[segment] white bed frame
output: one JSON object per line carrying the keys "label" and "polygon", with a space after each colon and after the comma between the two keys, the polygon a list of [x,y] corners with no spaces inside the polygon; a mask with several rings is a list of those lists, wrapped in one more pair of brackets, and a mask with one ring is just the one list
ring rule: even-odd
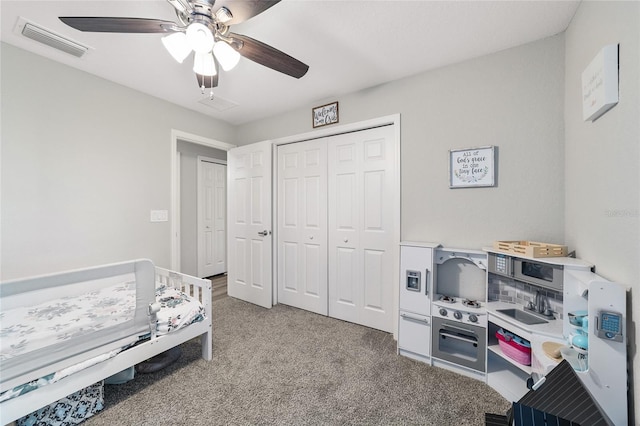
{"label": "white bed frame", "polygon": [[27,393],[0,403],[0,424],[5,425],[54,402],[115,374],[196,337],[200,337],[202,349],[202,358],[208,361],[212,360],[212,321],[211,280],[201,279],[156,267],[156,286],[162,284],[179,289],[191,296],[200,300],[204,307],[206,314],[206,320],[194,323],[186,327],[161,336],[153,337],[149,340],[119,353],[114,357],[73,374],[58,381]]}

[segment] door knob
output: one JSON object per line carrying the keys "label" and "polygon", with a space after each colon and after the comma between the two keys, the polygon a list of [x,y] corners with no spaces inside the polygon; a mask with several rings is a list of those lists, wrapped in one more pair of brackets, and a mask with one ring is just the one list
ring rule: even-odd
{"label": "door knob", "polygon": [[263,237],[268,235],[272,232],[265,230],[263,231],[258,232],[258,235],[263,236]]}

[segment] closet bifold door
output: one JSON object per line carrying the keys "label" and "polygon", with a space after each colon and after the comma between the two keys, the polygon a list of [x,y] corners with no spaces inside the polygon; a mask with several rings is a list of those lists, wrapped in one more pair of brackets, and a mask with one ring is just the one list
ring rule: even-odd
{"label": "closet bifold door", "polygon": [[328,138],[328,178],[329,316],[389,332],[393,330],[394,270],[394,191],[400,189],[394,187],[395,159],[395,140],[394,125],[375,128],[336,136]]}
{"label": "closet bifold door", "polygon": [[278,225],[277,244],[278,260],[277,264],[278,302],[324,315],[328,315],[327,252],[327,153],[326,140],[315,140],[282,145],[277,148],[277,175]]}

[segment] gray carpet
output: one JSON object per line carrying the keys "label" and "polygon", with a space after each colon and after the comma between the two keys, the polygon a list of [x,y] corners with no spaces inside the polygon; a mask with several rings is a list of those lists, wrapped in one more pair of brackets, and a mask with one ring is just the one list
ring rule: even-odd
{"label": "gray carpet", "polygon": [[278,304],[270,311],[229,297],[214,302],[214,340],[213,362],[201,360],[198,340],[182,344],[183,354],[177,362],[156,373],[136,376],[134,380],[122,385],[105,385],[105,409],[84,424],[89,425],[389,425],[484,425],[484,412],[504,413],[511,405],[491,388],[478,381],[396,355],[396,343],[389,334]]}

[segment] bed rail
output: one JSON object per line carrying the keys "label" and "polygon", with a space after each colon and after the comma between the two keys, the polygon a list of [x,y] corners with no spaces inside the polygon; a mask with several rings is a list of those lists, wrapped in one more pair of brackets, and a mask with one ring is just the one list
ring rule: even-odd
{"label": "bed rail", "polygon": [[[205,309],[206,319],[201,322],[197,322],[168,334],[155,337],[119,353],[110,359],[88,367],[58,381],[0,403],[0,424],[4,425],[75,392],[183,343],[195,338],[200,337],[203,358],[209,362],[212,358],[212,321],[211,280],[201,279],[154,266],[155,272],[155,286],[164,284],[180,290],[189,295],[200,300]],[[25,375],[26,380],[21,383],[25,383],[30,379]],[[53,277],[53,283],[59,278]],[[47,370],[45,374],[54,373]],[[153,270],[150,277],[153,281]]]}

